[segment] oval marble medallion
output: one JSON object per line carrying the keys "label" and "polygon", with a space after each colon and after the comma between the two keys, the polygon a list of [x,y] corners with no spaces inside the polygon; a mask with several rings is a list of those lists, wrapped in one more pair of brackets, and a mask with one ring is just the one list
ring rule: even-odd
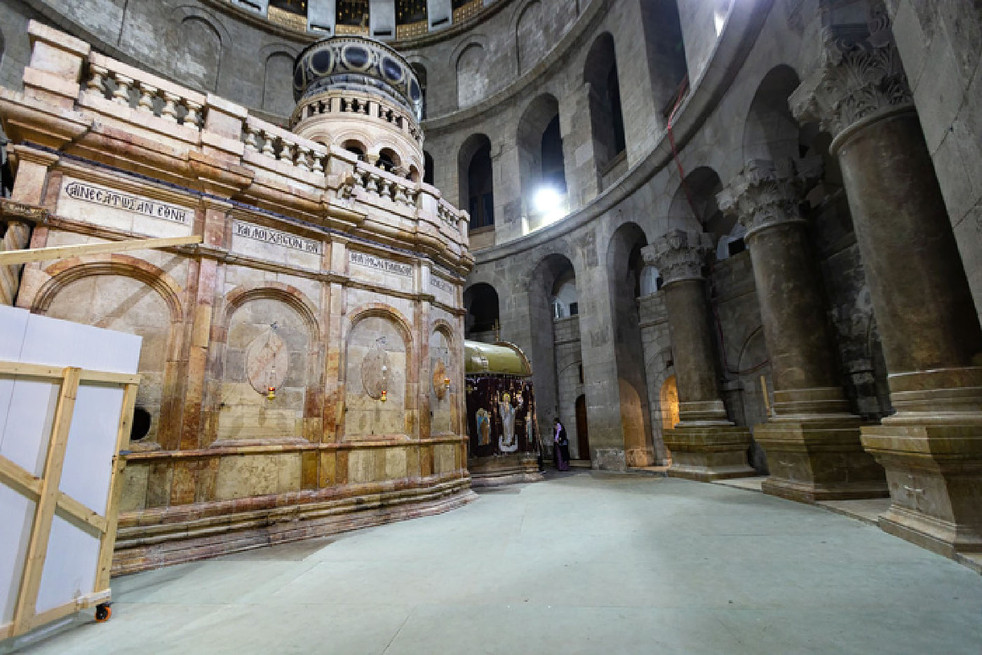
{"label": "oval marble medallion", "polygon": [[270,386],[279,388],[286,378],[289,365],[289,355],[285,342],[271,330],[256,337],[247,347],[245,353],[246,373],[251,386],[259,393],[265,395]]}

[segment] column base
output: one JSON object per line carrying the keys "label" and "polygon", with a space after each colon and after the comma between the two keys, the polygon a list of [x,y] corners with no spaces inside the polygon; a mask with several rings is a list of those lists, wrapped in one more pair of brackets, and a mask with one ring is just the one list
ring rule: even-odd
{"label": "column base", "polygon": [[883,469],[862,447],[859,418],[847,416],[816,421],[796,421],[792,419],[780,419],[755,427],[754,437],[766,452],[770,475],[762,484],[762,492],[800,502],[813,503],[817,501],[886,497],[889,493]]}
{"label": "column base", "polygon": [[891,424],[862,427],[862,444],[885,469],[892,505],[878,520],[883,530],[950,558],[959,552],[982,553],[982,505],[979,501],[982,490],[982,423],[964,425],[905,425]]}
{"label": "column base", "polygon": [[750,432],[746,428],[728,425],[685,426],[680,424],[676,429],[665,431],[663,438],[672,455],[672,464],[666,473],[670,476],[706,482],[721,479],[752,476],[757,473],[748,465],[747,452],[751,442]]}

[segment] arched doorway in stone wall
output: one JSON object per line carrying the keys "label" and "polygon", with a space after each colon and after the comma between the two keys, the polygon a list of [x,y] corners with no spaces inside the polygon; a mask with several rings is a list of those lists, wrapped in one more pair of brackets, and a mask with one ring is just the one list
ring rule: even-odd
{"label": "arched doorway in stone wall", "polygon": [[672,430],[679,421],[679,404],[677,384],[675,375],[670,375],[662,385],[660,392],[660,402],[663,430]]}
{"label": "arched doorway in stone wall", "polygon": [[576,438],[571,457],[575,459],[590,461],[590,455],[587,414],[585,395],[581,394],[576,398],[575,405],[575,416]]}

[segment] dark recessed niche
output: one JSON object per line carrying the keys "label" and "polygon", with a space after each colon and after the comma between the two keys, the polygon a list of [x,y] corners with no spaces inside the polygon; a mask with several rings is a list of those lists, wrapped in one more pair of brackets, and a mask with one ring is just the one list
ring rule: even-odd
{"label": "dark recessed niche", "polygon": [[403,68],[394,60],[388,57],[383,57],[382,62],[382,71],[386,79],[391,82],[396,83],[400,82],[404,75]]}
{"label": "dark recessed niche", "polygon": [[311,59],[311,66],[315,73],[324,74],[330,72],[333,60],[332,55],[330,50],[325,48],[314,53]]}
{"label": "dark recessed niche", "polygon": [[130,440],[135,442],[144,439],[149,432],[151,424],[151,415],[147,410],[141,407],[136,407],[134,411],[131,430]]}
{"label": "dark recessed niche", "polygon": [[369,63],[369,54],[367,50],[359,46],[347,46],[343,52],[343,57],[347,65],[357,70],[364,68]]}

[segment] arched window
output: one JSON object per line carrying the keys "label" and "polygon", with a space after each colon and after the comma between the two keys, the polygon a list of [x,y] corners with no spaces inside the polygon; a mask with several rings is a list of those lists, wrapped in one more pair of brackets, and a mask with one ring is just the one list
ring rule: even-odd
{"label": "arched window", "polygon": [[392,149],[387,148],[380,150],[377,166],[387,171],[392,172],[401,165],[401,160],[398,155]]}
{"label": "arched window", "polygon": [[434,162],[432,157],[429,153],[424,151],[424,167],[423,182],[432,185],[434,184]]}
{"label": "arched window", "polygon": [[365,161],[365,146],[356,140],[348,140],[341,145],[344,149],[357,155],[359,160]]}
{"label": "arched window", "polygon": [[422,99],[421,106],[420,118],[425,120],[427,107],[426,99],[427,79],[427,69],[421,64],[412,62],[411,67],[415,73],[420,87]]}
{"label": "arched window", "polygon": [[486,283],[478,283],[466,289],[463,295],[464,305],[467,311],[465,318],[465,338],[492,342],[497,340],[496,332],[499,322],[499,300],[498,295],[494,287]]}
{"label": "arched window", "polygon": [[584,74],[584,82],[589,85],[589,100],[591,124],[596,164],[601,175],[607,172],[625,150],[626,144],[623,115],[621,106],[619,82],[613,38],[608,32],[598,37],[589,51]]}
{"label": "arched window", "polygon": [[558,112],[549,123],[542,136],[541,142],[542,164],[542,176],[543,182],[565,193],[566,189],[565,165],[562,140],[560,130],[559,116]]}
{"label": "arched window", "polygon": [[642,21],[644,29],[648,66],[655,106],[661,109],[663,119],[658,121],[660,128],[664,125],[684,90],[687,78],[687,64],[684,44],[678,9],[676,0],[667,0],[660,2],[641,2]]}
{"label": "arched window", "polygon": [[517,139],[522,190],[530,229],[536,229],[565,215],[570,207],[566,197],[567,190],[562,139],[560,132],[559,109],[558,101],[551,95],[545,94],[533,100],[528,106],[520,119]]}
{"label": "arched window", "polygon": [[493,178],[490,141],[486,135],[478,134],[468,138],[462,147],[458,158],[461,207],[466,207],[470,214],[470,229],[475,230],[494,226],[494,209]]}

